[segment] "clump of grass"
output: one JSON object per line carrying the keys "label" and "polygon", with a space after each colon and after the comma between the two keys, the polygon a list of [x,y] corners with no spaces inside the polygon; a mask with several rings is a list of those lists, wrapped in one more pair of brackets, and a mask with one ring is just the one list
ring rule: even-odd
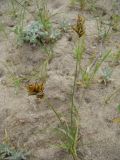
{"label": "clump of grass", "polygon": [[47,4],[47,0],[39,0],[41,1],[36,0],[37,12],[37,19],[40,23],[41,24],[43,25],[43,28],[47,31],[51,29],[52,25],[51,18],[51,14],[49,10],[48,9]]}
{"label": "clump of grass", "polygon": [[[77,160],[78,156],[77,150],[78,144],[79,130],[79,126],[78,122],[79,122],[77,118],[74,117],[76,116],[74,113],[72,120],[72,124],[69,124],[69,123],[65,121],[58,129],[58,131],[60,134],[61,139],[61,143],[59,144],[59,148],[60,147],[65,150],[71,155],[72,155],[73,160]],[[78,118],[78,115],[77,116]]]}
{"label": "clump of grass", "polygon": [[103,56],[97,57],[95,58],[91,64],[85,67],[84,67],[80,65],[80,75],[81,79],[80,82],[77,83],[79,84],[86,88],[90,86],[94,79],[102,64],[106,59],[107,59],[108,55],[112,52],[108,51],[103,54],[101,55]]}

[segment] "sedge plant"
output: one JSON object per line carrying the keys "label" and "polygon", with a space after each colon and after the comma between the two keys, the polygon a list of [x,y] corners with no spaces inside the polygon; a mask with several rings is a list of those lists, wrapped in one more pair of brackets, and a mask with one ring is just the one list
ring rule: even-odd
{"label": "sedge plant", "polygon": [[80,128],[79,121],[79,112],[74,102],[76,85],[78,74],[80,61],[82,58],[84,51],[83,38],[81,41],[79,38],[79,40],[76,46],[78,46],[75,49],[76,62],[74,78],[73,86],[72,90],[71,105],[69,109],[70,109],[70,111],[67,119],[59,114],[52,105],[48,103],[49,106],[55,114],[60,123],[59,127],[57,127],[57,129],[60,139],[60,144],[58,146],[66,151],[72,156],[73,160],[77,160],[78,158],[77,150],[78,146],[79,136],[79,126]]}

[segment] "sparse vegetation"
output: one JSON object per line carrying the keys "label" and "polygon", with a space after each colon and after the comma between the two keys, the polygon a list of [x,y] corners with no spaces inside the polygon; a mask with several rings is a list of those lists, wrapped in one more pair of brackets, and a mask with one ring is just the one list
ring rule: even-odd
{"label": "sparse vegetation", "polygon": [[77,79],[79,66],[79,61],[81,58],[83,52],[83,48],[81,47],[82,48],[77,49],[75,53],[76,55],[76,64],[74,78],[72,94],[71,101],[70,113],[69,116],[71,117],[67,117],[67,118],[60,115],[50,103],[49,105],[50,107],[53,111],[58,119],[60,123],[59,127],[57,129],[59,135],[60,133],[60,139],[61,143],[58,146],[63,149],[67,151],[70,155],[72,155],[73,160],[77,160],[78,159],[77,150],[79,138],[79,132],[80,128],[79,121],[79,112],[74,102],[76,86]]}
{"label": "sparse vegetation", "polygon": [[7,131],[5,128],[5,133],[3,141],[4,142],[0,144],[0,160],[26,160],[28,157],[28,153],[24,151],[19,149],[12,146],[10,138],[8,135]]}
{"label": "sparse vegetation", "polygon": [[13,160],[26,160],[26,154],[22,151],[17,150],[10,146],[6,144],[0,144],[0,159],[3,160],[8,160],[6,159]]}
{"label": "sparse vegetation", "polygon": [[34,22],[32,22],[32,24],[26,27],[26,28],[23,33],[23,40],[24,42],[28,42],[32,44],[42,43],[43,44],[47,44],[52,43],[60,37],[60,32],[56,30],[53,30],[53,28],[44,28],[44,24],[43,24],[38,21]]}
{"label": "sparse vegetation", "polygon": [[[47,44],[52,43],[58,39],[61,35],[60,31],[53,27],[52,24],[50,17],[50,14],[47,8],[47,4],[46,1],[41,0],[43,1],[39,1],[41,2],[36,1],[37,9],[37,20],[33,21],[28,25],[25,28],[24,23],[25,13],[27,10],[27,8],[20,3],[21,5],[21,12],[18,18],[18,23],[17,27],[16,25],[14,31],[17,36],[19,40],[19,41],[23,42],[27,42],[31,44]],[[40,2],[40,6],[39,4]]]}
{"label": "sparse vegetation", "polygon": [[81,53],[79,59],[79,70],[80,78],[81,80],[76,83],[79,84],[85,87],[85,88],[89,87],[92,82],[94,79],[96,75],[102,64],[106,59],[109,56],[110,52],[110,51],[104,53],[100,56],[95,58],[91,63],[90,65],[83,67],[81,64],[81,63],[83,59],[83,55],[85,50],[84,41],[81,41],[78,45],[76,49],[75,50],[76,53],[80,51],[81,51]]}
{"label": "sparse vegetation", "polygon": [[[0,119],[0,140],[5,129],[5,135],[4,139],[0,141],[0,160],[28,160],[28,154],[19,148],[25,148],[30,151],[30,160],[49,159],[66,159],[80,160],[84,159],[89,160],[90,158],[99,160],[103,158],[111,160],[120,157],[118,151],[114,158],[114,146],[119,149],[118,136],[118,127],[116,127],[120,121],[119,113],[120,109],[119,95],[120,89],[119,77],[120,57],[119,33],[120,29],[120,14],[119,2],[115,0],[113,6],[113,1],[109,0],[103,3],[102,0],[72,0],[64,1],[32,0],[11,0],[8,2],[0,1],[0,48],[1,52],[0,57],[1,58],[0,65]],[[105,149],[98,141],[103,139],[106,147],[112,146],[105,153]],[[52,148],[50,145],[56,145],[57,149]],[[51,131],[51,127],[55,129],[55,134]],[[9,138],[6,129],[10,131],[10,136]],[[113,130],[112,123],[116,123]],[[115,145],[110,145],[114,142]],[[98,154],[98,149],[101,152]],[[103,128],[101,131],[101,125]]]}

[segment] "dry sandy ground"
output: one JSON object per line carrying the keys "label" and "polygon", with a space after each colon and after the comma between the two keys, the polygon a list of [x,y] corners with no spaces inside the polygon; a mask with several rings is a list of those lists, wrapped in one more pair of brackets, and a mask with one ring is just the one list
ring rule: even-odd
{"label": "dry sandy ground", "polygon": [[[1,32],[0,38],[0,142],[2,142],[4,135],[4,130],[6,129],[13,144],[19,144],[20,147],[24,147],[31,152],[30,160],[60,160],[71,159],[67,154],[55,146],[59,140],[55,135],[53,130],[58,122],[54,114],[50,109],[47,103],[44,99],[38,102],[34,96],[29,96],[23,84],[16,90],[15,86],[10,86],[9,81],[10,81],[9,76],[11,72],[18,76],[28,76],[32,71],[39,70],[39,66],[42,64],[46,57],[46,54],[39,48],[33,48],[27,44],[20,47],[16,47],[15,36],[10,31],[9,23],[13,23],[7,13],[8,9],[7,0],[0,0],[0,20],[6,25],[8,34],[8,39],[6,39]],[[120,160],[120,124],[112,122],[112,119],[119,116],[117,109],[117,106],[120,102],[120,94],[116,95],[110,103],[106,105],[104,103],[104,98],[120,86],[120,65],[113,67],[112,82],[107,86],[96,83],[92,85],[89,89],[78,88],[76,92],[76,104],[80,110],[80,128],[81,140],[79,143],[79,158],[86,160]],[[75,66],[75,61],[73,53],[74,44],[73,41],[68,41],[69,34],[65,33],[63,37],[54,44],[54,55],[52,60],[48,66],[48,77],[45,86],[45,93],[47,96],[50,103],[60,112],[65,113],[69,105],[73,82]],[[82,12],[77,9],[70,9],[69,4],[67,0],[48,0],[48,8],[54,13],[60,13],[55,16],[55,20],[62,19],[64,17],[70,21],[74,21],[78,13],[84,15],[86,20],[86,40],[87,50],[85,55],[86,61],[90,54],[94,52],[98,53],[110,48],[114,51],[120,42],[120,34],[118,33],[112,35],[108,43],[102,46],[96,41],[97,30],[94,16],[87,11]],[[111,0],[104,0],[99,0],[99,5],[100,11],[104,9],[110,15],[111,7]],[[35,9],[32,5],[28,7],[33,14]],[[29,14],[28,19],[28,23],[32,18]],[[81,100],[83,92],[84,94],[82,101]]]}

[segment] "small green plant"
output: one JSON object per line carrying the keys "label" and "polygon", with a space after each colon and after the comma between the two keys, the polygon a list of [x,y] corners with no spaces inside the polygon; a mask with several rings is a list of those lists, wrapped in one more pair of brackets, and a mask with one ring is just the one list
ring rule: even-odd
{"label": "small green plant", "polygon": [[106,85],[110,82],[111,82],[112,69],[108,67],[106,67],[102,69],[102,74],[101,78],[100,76],[101,80],[100,82],[105,84]]}
{"label": "small green plant", "polygon": [[66,19],[62,19],[64,20],[60,21],[59,27],[62,33],[63,32],[68,32],[68,31],[71,27],[70,21],[69,23]]}
{"label": "small green plant", "polygon": [[107,52],[106,52],[103,54],[101,55],[103,56],[97,57],[96,58],[90,65],[85,67],[85,68],[81,66],[80,67],[80,71],[81,81],[80,85],[81,83],[85,88],[89,87],[92,82],[94,79],[102,64],[106,59],[110,53],[110,51]]}
{"label": "small green plant", "polygon": [[109,81],[110,77],[111,79],[112,72],[111,68],[106,67],[102,70],[103,72],[103,76],[105,80],[105,81]]}
{"label": "small green plant", "polygon": [[18,150],[7,144],[0,144],[0,160],[26,160],[27,158],[26,159],[27,155],[24,151],[22,151]]}
{"label": "small green plant", "polygon": [[36,43],[40,44],[38,43],[46,44],[53,43],[58,37],[59,39],[60,33],[60,32],[55,29],[52,28],[51,30],[47,30],[45,29],[43,24],[38,21],[36,21],[32,22],[29,26],[27,26],[23,33],[23,40],[24,42],[28,42],[32,44],[38,44]]}

